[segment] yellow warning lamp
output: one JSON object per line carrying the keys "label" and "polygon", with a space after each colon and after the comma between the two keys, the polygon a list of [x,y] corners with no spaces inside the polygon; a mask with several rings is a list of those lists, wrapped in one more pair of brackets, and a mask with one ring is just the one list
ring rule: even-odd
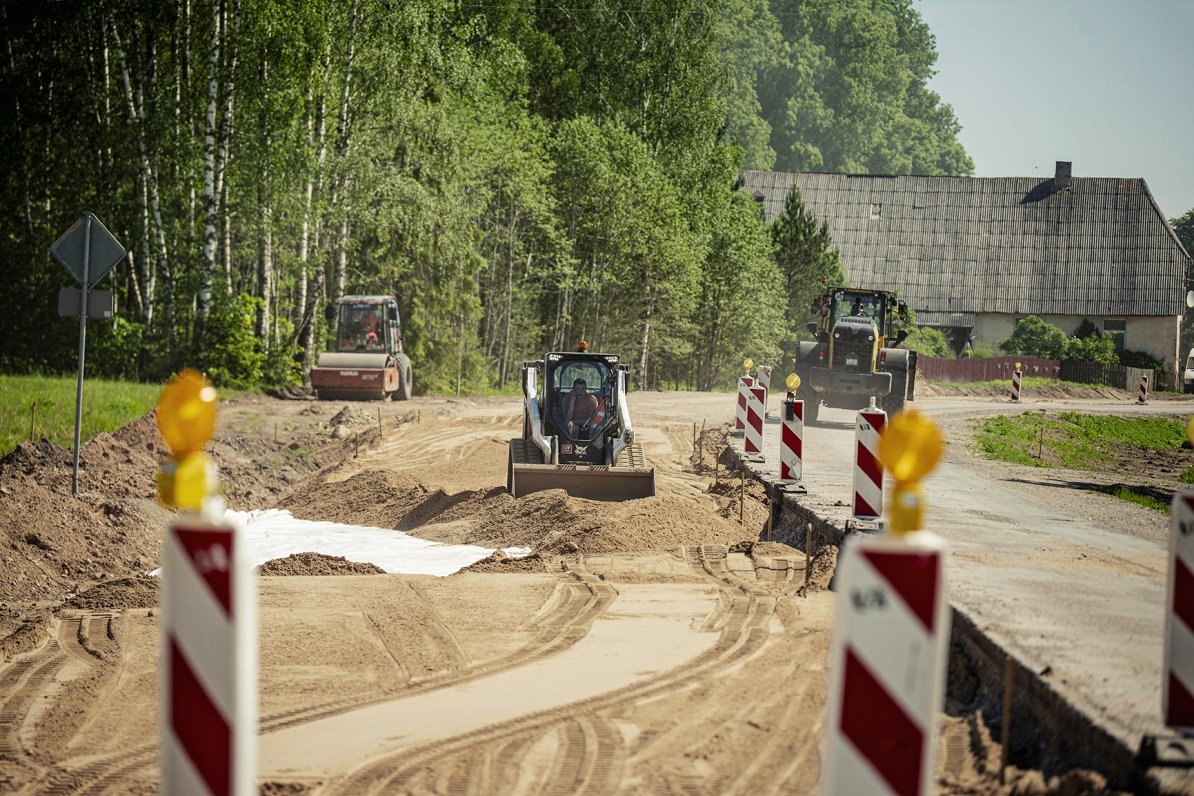
{"label": "yellow warning lamp", "polygon": [[1019,371],[1023,369],[1020,362],[1016,362],[1015,365],[1015,370]]}
{"label": "yellow warning lamp", "polygon": [[1194,444],[1194,415],[1192,415],[1188,421],[1186,427],[1187,436],[1193,446]]}
{"label": "yellow warning lamp", "polygon": [[214,431],[216,411],[216,393],[214,387],[197,371],[187,368],[166,385],[157,403],[156,421],[160,432],[173,456],[163,466],[157,477],[157,489],[159,501],[168,506],[198,511],[201,507],[204,499],[213,494],[218,487],[214,466],[209,458],[202,450]]}
{"label": "yellow warning lamp", "polygon": [[888,525],[892,533],[899,535],[920,529],[923,521],[924,495],[918,483],[937,466],[943,451],[943,440],[936,426],[928,416],[915,410],[905,410],[892,417],[880,437],[878,451],[880,461],[896,482],[889,507]]}
{"label": "yellow warning lamp", "polygon": [[794,393],[798,390],[801,382],[800,377],[795,373],[791,373],[785,378],[785,383],[788,388],[788,391]]}
{"label": "yellow warning lamp", "polygon": [[744,373],[749,374],[754,365],[754,360],[748,357],[743,362]]}

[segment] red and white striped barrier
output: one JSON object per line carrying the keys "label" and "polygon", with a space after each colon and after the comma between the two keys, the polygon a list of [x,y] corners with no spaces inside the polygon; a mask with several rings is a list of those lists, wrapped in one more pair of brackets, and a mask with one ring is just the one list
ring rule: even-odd
{"label": "red and white striped barrier", "polygon": [[1021,390],[1022,372],[1018,367],[1013,371],[1011,393],[1011,402],[1020,402],[1021,398]]}
{"label": "red and white striped barrier", "polygon": [[1139,386],[1137,404],[1142,405],[1147,404],[1147,399],[1149,375],[1146,373],[1141,375]]}
{"label": "red and white striped barrier", "polygon": [[878,456],[879,438],[886,424],[887,416],[883,409],[869,408],[858,412],[856,419],[856,438],[852,509],[854,522],[876,523],[880,521],[883,504],[883,469]]}
{"label": "red and white striped barrier", "polygon": [[764,419],[767,415],[768,400],[773,366],[757,366],[757,373],[755,385],[763,387],[764,391],[763,403],[764,409]]}
{"label": "red and white striped barrier", "polygon": [[236,538],[232,529],[195,522],[172,525],[163,550],[163,631],[161,736],[162,794],[254,794],[257,790],[257,666],[255,586],[242,540]]}
{"label": "red and white striped barrier", "polygon": [[1164,722],[1169,727],[1188,734],[1194,733],[1194,489],[1176,494],[1171,507],[1170,563],[1166,607],[1164,661],[1162,691]]}
{"label": "red and white striped barrier", "polygon": [[748,399],[747,397],[748,391],[753,385],[753,378],[748,375],[744,375],[739,378],[738,383],[738,391],[735,430],[744,430],[746,422],[746,416]]}
{"label": "red and white striped barrier", "polygon": [[744,437],[744,449],[746,454],[762,459],[763,435],[765,388],[761,386],[753,386],[747,389],[747,413]]}
{"label": "red and white striped barrier", "polygon": [[803,439],[804,433],[804,401],[794,399],[782,401],[780,456],[780,483],[784,485],[800,481],[802,476]]}
{"label": "red and white striped barrier", "polygon": [[919,531],[898,539],[887,537],[855,537],[846,544],[836,575],[839,600],[830,660],[830,718],[826,741],[825,794],[857,796],[916,796],[930,793],[936,774],[935,762],[939,714],[942,708],[949,629],[941,544],[934,535]]}

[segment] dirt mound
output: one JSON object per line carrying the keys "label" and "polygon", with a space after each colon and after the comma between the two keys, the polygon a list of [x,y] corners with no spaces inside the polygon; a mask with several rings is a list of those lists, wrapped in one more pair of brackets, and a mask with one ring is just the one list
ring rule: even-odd
{"label": "dirt mound", "polygon": [[157,606],[159,601],[159,579],[154,577],[140,576],[118,579],[97,585],[73,597],[63,605],[67,608],[86,610],[115,610],[131,608],[151,608]]}
{"label": "dirt mound", "polygon": [[[1022,394],[1025,399],[1073,399],[1134,400],[1135,394],[1118,388],[1081,385],[1061,382],[1054,385],[1027,387],[1023,389]],[[948,383],[922,382],[918,379],[916,389],[917,394],[922,396],[1007,397],[1010,393],[1010,386],[975,386],[962,383]]]}
{"label": "dirt mound", "polygon": [[326,481],[290,495],[278,504],[279,508],[288,509],[296,518],[394,529],[402,518],[428,501],[431,493],[423,483],[409,475],[385,470],[365,470],[343,481],[331,482]]}
{"label": "dirt mound", "polygon": [[48,635],[49,613],[43,610],[35,612],[29,616],[21,617],[18,613],[7,608],[0,608],[0,625],[4,630],[0,637],[0,663],[15,656],[32,650],[39,646]]}
{"label": "dirt mound", "polygon": [[452,493],[430,489],[410,475],[369,469],[341,482],[324,482],[285,499],[279,506],[290,510],[296,517],[396,529],[435,541],[491,547],[525,546],[544,553],[597,553],[654,551],[696,544],[728,544],[754,535],[737,523],[736,508],[732,519],[716,518],[693,512],[690,499],[671,496],[660,496],[617,503],[573,498],[561,490],[547,490],[515,499],[503,488]]}
{"label": "dirt mound", "polygon": [[290,555],[284,558],[270,560],[256,568],[256,572],[263,576],[320,576],[343,575],[366,575],[385,574],[385,570],[375,564],[349,561],[345,558],[310,552],[304,552]]}
{"label": "dirt mound", "polygon": [[509,557],[502,550],[498,549],[491,555],[459,571],[462,572],[471,572],[492,573],[496,572],[541,573],[547,571],[547,562],[540,554],[536,552],[524,557]]}

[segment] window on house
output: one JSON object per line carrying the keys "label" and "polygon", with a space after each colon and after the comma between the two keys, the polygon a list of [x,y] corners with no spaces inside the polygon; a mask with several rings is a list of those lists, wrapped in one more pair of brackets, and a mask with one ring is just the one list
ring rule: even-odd
{"label": "window on house", "polygon": [[1124,351],[1126,347],[1126,320],[1120,319],[1105,319],[1103,322],[1103,333],[1112,337],[1117,351],[1120,352]]}

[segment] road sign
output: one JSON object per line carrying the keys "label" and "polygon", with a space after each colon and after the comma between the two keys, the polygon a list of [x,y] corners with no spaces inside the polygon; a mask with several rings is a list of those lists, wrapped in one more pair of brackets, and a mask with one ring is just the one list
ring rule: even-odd
{"label": "road sign", "polygon": [[[113,317],[115,308],[114,303],[114,295],[112,291],[89,291],[87,295],[87,317],[94,320],[108,320]],[[82,304],[82,292],[79,288],[64,287],[59,290],[58,309],[59,317],[80,317]]]}
{"label": "road sign", "polygon": [[[106,275],[126,254],[125,249],[92,213],[87,212],[56,240],[49,250],[69,274],[81,285],[86,281],[86,286],[90,288]],[[90,231],[90,248],[85,246],[88,227]]]}

